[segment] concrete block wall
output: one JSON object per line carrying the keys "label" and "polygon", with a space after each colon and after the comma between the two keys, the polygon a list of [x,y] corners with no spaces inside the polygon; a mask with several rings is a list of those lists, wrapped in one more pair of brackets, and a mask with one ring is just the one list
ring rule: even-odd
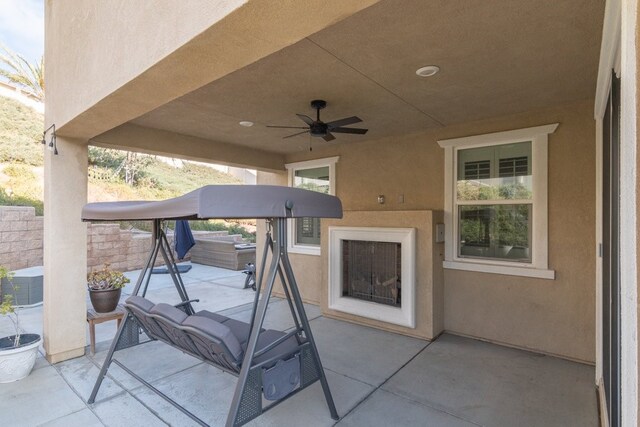
{"label": "concrete block wall", "polygon": [[35,215],[35,209],[32,207],[24,207],[4,206],[0,208],[0,264],[12,270],[20,269],[43,264],[43,217]]}
{"label": "concrete block wall", "polygon": [[[122,230],[117,223],[96,223],[88,225],[88,236],[87,243],[88,254],[87,265],[89,270],[102,268],[105,263],[109,263],[112,269],[123,271],[135,270],[143,267],[147,260],[152,243],[151,233],[132,230]],[[171,247],[173,248],[173,233],[168,233],[167,238]],[[158,255],[155,265],[164,265],[162,256]],[[187,253],[184,260],[190,260],[190,253]],[[175,250],[172,255],[177,259]]]}
{"label": "concrete block wall", "polygon": [[[118,223],[96,223],[88,225],[87,247],[88,253],[87,265],[89,270],[101,268],[104,263],[109,263],[111,268],[122,271],[127,271],[139,269],[146,263],[152,243],[150,233],[130,230],[121,230]],[[31,207],[0,206],[0,265],[4,266],[11,270],[43,265],[43,217],[35,216],[35,209]],[[214,231],[212,232],[193,232],[196,237],[216,238],[227,237],[241,238],[239,236],[228,236],[227,231]],[[171,232],[167,237],[171,246],[173,246],[173,236]],[[155,265],[165,264],[160,255]],[[189,252],[184,259],[190,260]]]}

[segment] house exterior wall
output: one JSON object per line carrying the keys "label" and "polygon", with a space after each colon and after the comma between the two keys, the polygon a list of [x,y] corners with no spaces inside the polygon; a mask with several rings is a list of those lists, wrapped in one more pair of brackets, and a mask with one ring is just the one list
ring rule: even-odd
{"label": "house exterior wall", "polygon": [[[560,126],[549,139],[549,268],[556,271],[556,280],[548,280],[450,270],[444,272],[444,329],[451,332],[591,363],[595,360],[595,264],[595,235],[593,226],[595,219],[595,123],[593,119],[593,100],[505,117],[436,129],[425,133],[345,144],[316,143],[312,152],[303,152],[288,156],[286,162],[293,162],[340,155],[336,168],[336,194],[342,201],[345,210],[383,211],[388,210],[444,210],[444,151],[437,144],[436,140],[509,130],[559,122]],[[318,276],[309,274],[301,288],[306,299],[315,303],[325,285]],[[320,257],[292,255],[295,272],[317,270]],[[286,175],[259,173],[258,183],[286,183]],[[384,193],[387,203],[379,205],[376,197]]]}
{"label": "house exterior wall", "polygon": [[104,1],[92,0],[79,2],[71,0],[47,0],[45,11],[46,15],[47,31],[45,40],[47,53],[55,51],[55,60],[47,61],[47,97],[65,102],[55,102],[55,120],[61,125],[87,110],[99,101],[117,90],[245,2],[244,0],[229,0],[218,2],[203,0],[179,2],[165,0],[136,2],[125,0]]}
{"label": "house exterior wall", "polygon": [[[636,173],[636,200],[635,215],[636,219],[640,213],[640,173]],[[640,8],[636,8],[635,46],[640,46],[640,28],[637,24],[640,20]],[[636,112],[640,111],[640,74],[636,73]],[[640,299],[636,299],[636,334],[640,329]],[[636,171],[640,171],[640,155],[637,154],[640,152],[640,138],[636,137]],[[636,242],[636,265],[640,267],[640,238]],[[636,370],[635,379],[635,391],[637,397],[640,390],[640,376]],[[636,397],[634,410],[636,421],[640,412],[640,399]],[[640,291],[639,287],[640,281],[640,268],[636,268],[636,281],[635,285],[638,290],[637,295],[640,295]],[[634,349],[636,356],[640,355],[640,341],[637,341]],[[636,72],[640,69],[640,55],[636,55],[636,62],[635,66]],[[636,132],[640,127],[640,115],[636,114]],[[636,236],[640,236],[640,221],[636,221]]]}
{"label": "house exterior wall", "polygon": [[[555,281],[480,274],[450,270],[445,270],[445,329],[459,333],[546,352],[588,362],[595,362],[595,236],[593,226],[595,219],[595,122],[592,118],[593,105],[589,102],[579,106],[556,109],[557,122],[561,123],[555,134],[549,136],[548,207],[549,268],[557,271]],[[544,119],[545,112],[538,115],[541,124],[551,122]]]}
{"label": "house exterior wall", "polygon": [[48,362],[54,363],[83,355],[86,342],[86,305],[87,225],[81,221],[80,213],[87,200],[87,188],[88,152],[87,145],[75,139],[57,136],[57,145],[59,155],[55,155],[49,150],[45,150],[44,163],[44,203],[45,209],[43,233],[44,239],[43,266],[43,331],[44,347]]}

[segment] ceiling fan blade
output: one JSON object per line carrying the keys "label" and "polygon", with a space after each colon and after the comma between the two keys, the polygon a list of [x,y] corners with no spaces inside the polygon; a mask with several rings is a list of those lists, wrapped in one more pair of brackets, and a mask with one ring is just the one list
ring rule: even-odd
{"label": "ceiling fan blade", "polygon": [[310,132],[307,130],[304,131],[300,132],[290,135],[283,137],[283,139],[291,138],[292,137],[306,133]]}
{"label": "ceiling fan blade", "polygon": [[326,133],[328,134],[324,136],[323,139],[328,142],[333,140],[336,139],[331,133]]}
{"label": "ceiling fan blade", "polygon": [[362,120],[356,116],[352,116],[352,117],[345,118],[326,123],[327,126],[331,129],[349,125],[357,123],[362,122]]}
{"label": "ceiling fan blade", "polygon": [[309,125],[311,125],[315,122],[311,118],[305,115],[300,114],[296,114],[300,119]]}
{"label": "ceiling fan blade", "polygon": [[266,127],[273,128],[280,128],[297,129],[308,129],[308,127],[294,126],[282,126],[270,125],[266,125]]}
{"label": "ceiling fan blade", "polygon": [[341,133],[354,134],[366,134],[368,130],[369,129],[351,128],[337,127],[339,128],[335,128],[331,129],[331,132]]}

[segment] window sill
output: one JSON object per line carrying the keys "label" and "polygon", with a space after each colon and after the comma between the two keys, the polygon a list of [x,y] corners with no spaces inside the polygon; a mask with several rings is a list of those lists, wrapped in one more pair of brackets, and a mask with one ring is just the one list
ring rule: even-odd
{"label": "window sill", "polygon": [[321,250],[320,246],[315,247],[313,246],[305,246],[299,245],[301,246],[288,246],[288,251],[289,253],[298,254],[310,255],[319,256],[321,255]]}
{"label": "window sill", "polygon": [[542,279],[555,280],[555,271],[546,269],[538,269],[530,267],[509,266],[490,264],[454,261],[444,261],[442,266],[446,269],[451,269],[458,270],[479,272],[496,274],[516,276],[538,278]]}

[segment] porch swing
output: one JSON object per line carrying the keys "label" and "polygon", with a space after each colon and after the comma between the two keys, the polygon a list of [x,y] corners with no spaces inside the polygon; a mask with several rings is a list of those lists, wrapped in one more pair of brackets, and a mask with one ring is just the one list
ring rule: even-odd
{"label": "porch swing", "polygon": [[[88,401],[94,403],[104,377],[113,362],[197,423],[206,427],[205,422],[154,387],[114,357],[116,351],[153,341],[160,341],[238,377],[237,383],[226,421],[226,427],[243,425],[319,380],[331,415],[334,420],[339,419],[304,308],[287,251],[287,219],[304,217],[327,218],[342,218],[341,201],[336,197],[306,190],[285,187],[260,185],[248,186],[217,185],[206,186],[174,199],[152,202],[108,202],[87,204],[82,211],[82,221],[149,220],[153,222],[153,247],[130,296],[125,303],[127,314],[112,342]],[[190,299],[179,272],[175,267],[168,270],[181,301],[174,306],[162,303],[156,304],[145,298],[152,270],[159,253],[167,266],[177,266],[161,221],[174,219],[257,219],[267,220],[267,231],[260,269],[256,281],[256,289],[250,324],[204,310],[195,312],[192,303],[199,301]],[[281,282],[295,326],[289,333],[262,328],[272,291],[277,277]],[[140,343],[139,336],[143,331],[150,339]],[[264,275],[269,251],[271,255],[270,267]]]}

